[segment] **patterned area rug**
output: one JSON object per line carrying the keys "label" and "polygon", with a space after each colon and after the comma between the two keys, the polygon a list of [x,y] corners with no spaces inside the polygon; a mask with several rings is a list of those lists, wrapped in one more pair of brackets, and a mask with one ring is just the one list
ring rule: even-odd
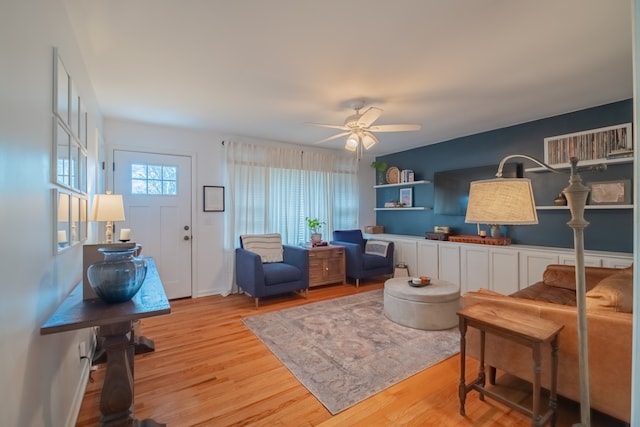
{"label": "patterned area rug", "polygon": [[250,317],[243,319],[245,324],[280,360],[298,379],[332,414],[336,414],[380,391],[432,365],[459,352],[459,333],[457,328],[441,331],[423,331],[402,326],[388,320],[383,313],[383,289],[372,291]]}

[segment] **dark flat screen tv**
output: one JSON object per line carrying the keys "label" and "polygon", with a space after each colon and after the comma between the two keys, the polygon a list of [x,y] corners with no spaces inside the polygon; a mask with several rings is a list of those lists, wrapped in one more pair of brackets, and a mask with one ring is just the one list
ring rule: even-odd
{"label": "dark flat screen tv", "polygon": [[[484,166],[438,172],[434,173],[434,214],[441,215],[451,215],[462,216],[466,214],[466,210],[470,183],[475,180],[490,179],[494,178],[498,169],[498,165]],[[523,163],[506,163],[503,169],[503,177],[523,177]]]}

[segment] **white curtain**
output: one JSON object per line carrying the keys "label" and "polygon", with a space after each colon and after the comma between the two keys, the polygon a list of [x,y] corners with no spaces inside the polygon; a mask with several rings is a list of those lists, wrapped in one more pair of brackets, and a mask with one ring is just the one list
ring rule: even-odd
{"label": "white curtain", "polygon": [[225,182],[228,200],[225,210],[224,262],[229,294],[236,291],[234,276],[235,249],[239,244],[238,237],[242,234],[280,233],[284,244],[301,245],[311,238],[305,217],[318,218],[326,224],[322,231],[324,240],[330,240],[333,229],[356,228],[358,215],[357,178],[358,163],[354,156],[342,156],[338,153],[313,151],[303,151],[302,147],[246,144],[232,141],[225,141]]}

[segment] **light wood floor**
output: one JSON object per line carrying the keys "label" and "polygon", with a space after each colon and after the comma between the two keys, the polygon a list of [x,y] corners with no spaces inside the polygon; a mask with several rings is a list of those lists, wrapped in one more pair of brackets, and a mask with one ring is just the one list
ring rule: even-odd
{"label": "light wood floor", "polygon": [[[481,402],[474,391],[468,395],[466,407],[467,417],[460,416],[457,392],[460,359],[454,356],[401,382],[333,417],[322,405],[240,321],[244,317],[308,303],[381,288],[384,282],[365,281],[357,290],[354,285],[334,285],[311,289],[307,299],[293,294],[264,300],[257,311],[249,297],[243,295],[219,296],[171,301],[172,314],[142,320],[141,333],[155,341],[156,352],[135,356],[135,414],[137,419],[151,418],[172,427],[195,426],[523,426],[531,425],[529,418],[489,399]],[[99,424],[99,398],[105,366],[100,364],[88,385],[76,426],[94,426]],[[528,385],[503,375],[499,381],[504,392],[523,403],[529,401]],[[569,426],[580,420],[578,404],[562,399],[559,403],[558,427]],[[624,424],[595,413],[591,425],[612,427]],[[477,363],[468,361],[469,381],[476,375]]]}

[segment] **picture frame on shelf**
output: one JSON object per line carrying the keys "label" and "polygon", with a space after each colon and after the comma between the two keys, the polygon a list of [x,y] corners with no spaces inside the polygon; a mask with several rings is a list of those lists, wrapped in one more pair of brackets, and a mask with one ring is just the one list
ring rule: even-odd
{"label": "picture frame on shelf", "polygon": [[412,207],[413,205],[412,195],[413,189],[411,188],[401,188],[399,191],[399,200],[400,204],[404,207]]}
{"label": "picture frame on shelf", "polygon": [[203,212],[223,212],[225,209],[224,186],[203,186]]}
{"label": "picture frame on shelf", "polygon": [[555,165],[568,164],[571,157],[576,157],[580,162],[605,160],[619,153],[632,156],[633,148],[632,126],[630,122],[618,125],[605,127],[573,133],[544,138],[544,162],[551,166]]}
{"label": "picture frame on shelf", "polygon": [[619,180],[592,182],[588,184],[590,189],[589,202],[590,205],[620,205],[631,204],[631,180],[627,179],[619,179]]}

